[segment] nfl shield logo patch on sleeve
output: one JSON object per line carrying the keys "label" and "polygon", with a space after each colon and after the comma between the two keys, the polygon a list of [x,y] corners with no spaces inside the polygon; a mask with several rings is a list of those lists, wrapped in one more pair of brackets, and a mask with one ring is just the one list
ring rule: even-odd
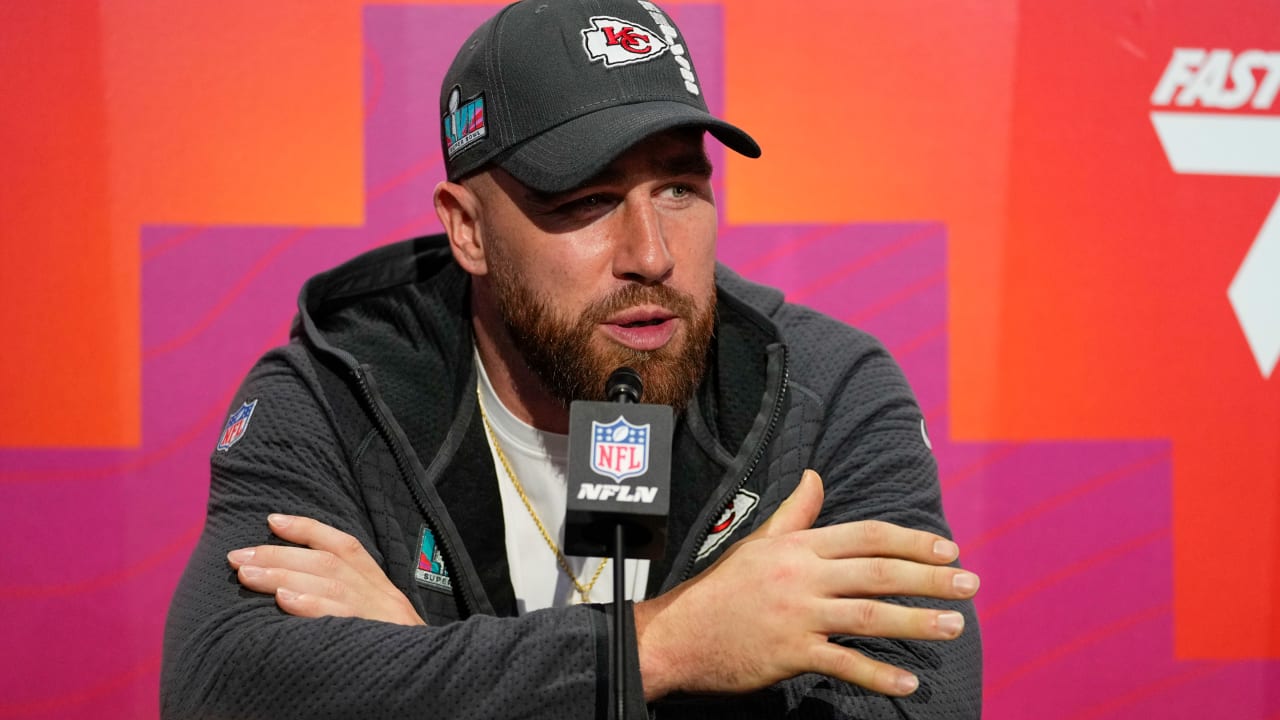
{"label": "nfl shield logo patch on sleeve", "polygon": [[219,438],[216,451],[227,451],[245,435],[258,400],[256,399],[243,403],[241,407],[230,415]]}

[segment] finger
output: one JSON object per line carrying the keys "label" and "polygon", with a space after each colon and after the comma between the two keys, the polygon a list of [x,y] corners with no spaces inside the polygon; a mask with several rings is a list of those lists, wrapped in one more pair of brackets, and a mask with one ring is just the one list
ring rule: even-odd
{"label": "finger", "polygon": [[877,520],[866,520],[821,527],[813,530],[810,545],[819,556],[826,558],[878,557],[892,557],[939,565],[950,563],[958,557],[959,550],[955,543],[945,537],[930,532],[912,529]]}
{"label": "finger", "polygon": [[964,615],[955,611],[908,607],[871,599],[843,599],[827,601],[820,605],[820,621],[826,634],[838,634],[899,639],[934,640],[949,640],[961,636],[965,626]]}
{"label": "finger", "polygon": [[856,597],[894,595],[904,595],[951,599],[969,599],[977,592],[981,580],[976,574],[959,568],[919,563],[914,561],[882,557],[832,560],[832,569],[824,574],[824,589],[831,597]]}
{"label": "finger", "polygon": [[823,500],[824,491],[821,479],[815,471],[809,469],[804,471],[797,487],[792,493],[775,511],[750,537],[770,537],[810,528],[820,512]]}
{"label": "finger", "polygon": [[326,550],[319,550],[303,547],[265,545],[233,551],[227,555],[232,566],[238,568],[244,565],[252,565],[264,568],[275,568],[329,578],[349,583],[357,583],[364,579],[346,560]]}
{"label": "finger", "polygon": [[274,593],[277,606],[291,615],[310,618],[327,617],[358,617],[409,626],[423,626],[427,624],[410,608],[403,608],[397,613],[394,608],[390,608],[384,613],[372,617],[363,611],[359,607],[323,596],[306,593],[298,593],[291,589],[281,587]]}
{"label": "finger", "polygon": [[357,538],[345,532],[311,518],[274,513],[268,516],[268,522],[274,534],[285,540],[314,549],[327,551],[346,561],[360,574],[371,581],[386,584],[385,574]]}
{"label": "finger", "polygon": [[882,694],[893,696],[903,696],[911,694],[918,688],[919,682],[915,675],[903,669],[870,658],[857,651],[829,642],[819,642],[812,651],[810,671],[828,675]]}
{"label": "finger", "polygon": [[352,585],[336,580],[278,568],[267,568],[251,565],[242,565],[238,571],[238,579],[247,589],[275,596],[277,605],[290,614],[308,617],[330,616],[357,617],[410,626],[426,624],[403,594],[364,591],[368,586],[363,583]]}
{"label": "finger", "polygon": [[308,594],[354,606],[358,604],[360,600],[350,584],[343,581],[280,568],[261,567],[254,565],[242,565],[236,574],[239,582],[248,589],[265,594],[275,594],[283,588],[299,594]]}
{"label": "finger", "polygon": [[299,593],[287,588],[280,588],[275,593],[276,604],[283,610],[293,616],[315,618],[328,616],[337,617],[353,617],[358,615],[351,606],[322,596],[305,593]]}

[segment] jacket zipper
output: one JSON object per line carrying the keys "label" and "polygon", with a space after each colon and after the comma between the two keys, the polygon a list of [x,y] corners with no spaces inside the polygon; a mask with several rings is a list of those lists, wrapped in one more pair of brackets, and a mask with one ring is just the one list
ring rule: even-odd
{"label": "jacket zipper", "polygon": [[[429,510],[425,499],[422,495],[407,457],[396,439],[388,421],[384,417],[360,367],[352,368],[352,373],[373,418],[376,427],[388,445],[398,468],[408,487],[417,508],[430,525],[435,525],[435,518]],[[447,567],[458,567],[450,542],[445,533],[439,533],[436,539],[440,544]],[[466,616],[470,616],[473,612],[464,581],[459,576],[458,593]]]}
{"label": "jacket zipper", "polygon": [[[716,507],[724,508],[733,496],[742,488],[761,462],[767,447],[771,441],[782,411],[783,401],[789,385],[789,366],[786,346],[783,346],[783,363],[782,376],[777,396],[765,432],[762,436],[744,473],[729,491],[718,500]],[[693,552],[680,578],[681,582],[688,580],[691,576],[697,561],[698,550],[705,542],[719,515],[713,515],[711,522],[702,529],[693,547]]]}
{"label": "jacket zipper", "polygon": [[[741,477],[727,493],[721,497],[716,507],[724,507],[733,496],[748,480],[762,460],[766,449],[772,438],[781,414],[783,402],[789,383],[789,366],[786,348],[783,345],[783,370],[778,394],[765,431],[753,454],[752,458]],[[693,552],[680,578],[681,583],[690,578],[697,561],[697,551],[705,542],[719,515],[713,515],[711,522],[701,530],[696,543],[692,546]],[[657,707],[649,706],[649,720],[657,720],[659,715]]]}

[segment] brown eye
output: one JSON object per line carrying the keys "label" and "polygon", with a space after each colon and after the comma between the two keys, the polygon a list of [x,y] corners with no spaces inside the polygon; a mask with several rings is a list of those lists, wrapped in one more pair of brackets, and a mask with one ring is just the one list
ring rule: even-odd
{"label": "brown eye", "polygon": [[561,207],[561,211],[569,213],[590,212],[600,208],[605,204],[606,199],[602,194],[596,193],[573,200]]}

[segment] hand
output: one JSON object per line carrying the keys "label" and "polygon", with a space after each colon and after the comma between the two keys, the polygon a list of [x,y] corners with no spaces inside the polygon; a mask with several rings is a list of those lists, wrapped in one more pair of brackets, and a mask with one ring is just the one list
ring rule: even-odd
{"label": "hand", "polygon": [[310,518],[273,514],[268,517],[268,524],[277,537],[306,547],[266,545],[232,551],[227,556],[242,586],[258,592],[273,594],[279,607],[289,614],[304,617],[338,616],[363,618],[405,625],[426,625],[407,598],[393,584],[355,537]]}
{"label": "hand", "polygon": [[827,640],[833,634],[912,639],[947,640],[960,636],[965,618],[958,612],[906,607],[868,598],[892,594],[952,599],[972,598],[978,587],[978,576],[946,565],[958,557],[958,546],[941,536],[877,521],[862,521],[812,529],[823,502],[823,485],[815,471],[807,470],[796,490],[759,529],[734,545],[707,570],[664,595],[634,606],[645,698],[652,701],[670,692],[748,692],[809,671],[824,674],[888,695],[908,695],[916,689],[919,680],[908,672]]}

